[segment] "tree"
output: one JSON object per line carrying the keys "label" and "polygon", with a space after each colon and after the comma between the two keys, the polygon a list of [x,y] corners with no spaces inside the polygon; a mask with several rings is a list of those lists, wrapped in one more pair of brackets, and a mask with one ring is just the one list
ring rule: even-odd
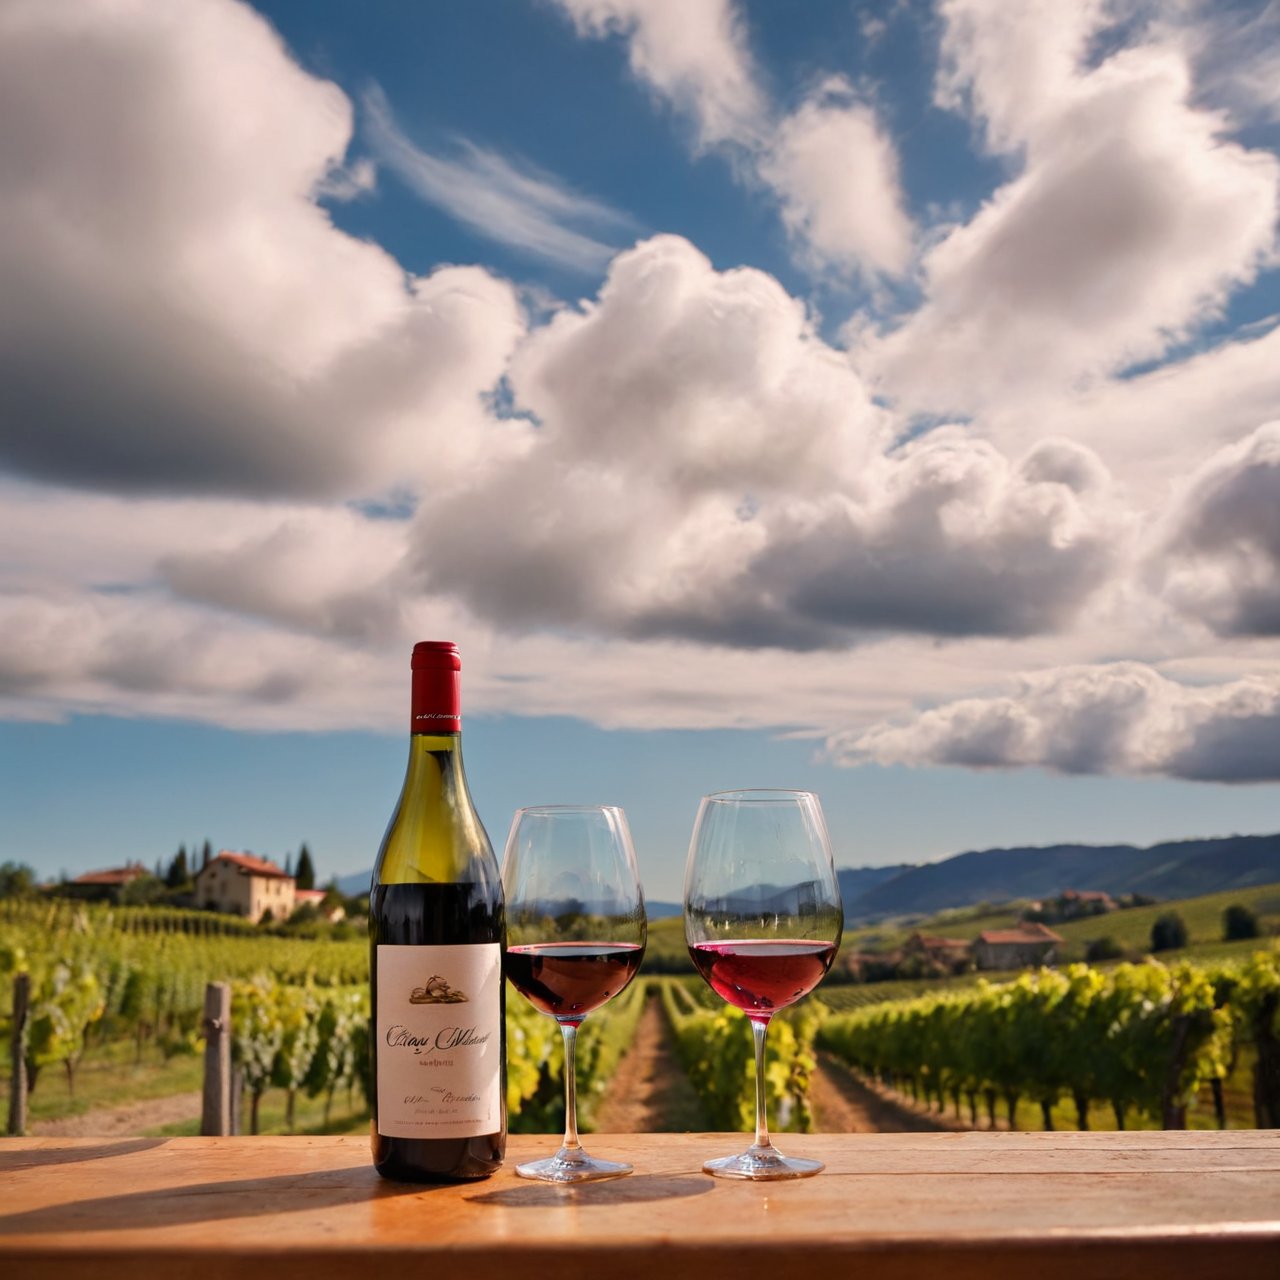
{"label": "tree", "polygon": [[207,866],[212,857],[212,850],[210,841],[206,838],[202,847],[200,868],[202,869]]}
{"label": "tree", "polygon": [[1152,927],[1151,940],[1151,950],[1155,952],[1185,948],[1188,942],[1188,933],[1186,925],[1180,914],[1174,911],[1164,913],[1157,917]]}
{"label": "tree", "polygon": [[315,870],[308,847],[305,842],[300,847],[295,880],[297,889],[310,890],[315,889]]}
{"label": "tree", "polygon": [[345,901],[334,876],[325,887],[322,905],[326,913],[330,913],[339,908],[345,908]]}
{"label": "tree", "polygon": [[1225,909],[1223,916],[1223,935],[1225,941],[1231,941],[1256,938],[1262,934],[1258,915],[1243,904],[1232,904]]}
{"label": "tree", "polygon": [[1091,940],[1086,947],[1085,960],[1091,963],[1120,959],[1124,957],[1124,947],[1111,935],[1105,935],[1099,938]]}
{"label": "tree", "polygon": [[190,879],[186,849],[184,843],[178,847],[177,853],[170,865],[165,880],[167,888],[178,889],[186,885]]}
{"label": "tree", "polygon": [[33,895],[35,891],[35,872],[29,865],[7,861],[0,865],[0,898],[25,898]]}
{"label": "tree", "polygon": [[161,900],[164,894],[165,882],[158,876],[145,873],[123,886],[119,892],[119,901],[121,905],[138,906],[155,904]]}

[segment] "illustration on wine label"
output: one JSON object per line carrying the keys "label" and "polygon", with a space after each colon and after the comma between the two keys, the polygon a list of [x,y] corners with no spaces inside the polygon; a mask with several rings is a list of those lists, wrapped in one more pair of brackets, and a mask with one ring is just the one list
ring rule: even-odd
{"label": "illustration on wine label", "polygon": [[446,980],[438,975],[432,975],[422,987],[414,988],[409,998],[410,1004],[466,1003],[470,999],[463,991],[452,988]]}

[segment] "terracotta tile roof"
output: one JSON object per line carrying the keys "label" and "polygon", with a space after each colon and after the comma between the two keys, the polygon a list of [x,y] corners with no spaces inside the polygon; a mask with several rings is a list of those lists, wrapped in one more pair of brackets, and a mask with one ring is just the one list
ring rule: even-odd
{"label": "terracotta tile roof", "polygon": [[295,892],[295,899],[298,904],[315,903],[319,903],[325,898],[325,891],[316,889],[307,890],[298,888]]}
{"label": "terracotta tile roof", "polygon": [[130,864],[124,867],[100,870],[83,874],[70,882],[77,885],[93,886],[91,885],[114,886],[126,885],[146,874],[146,869],[140,864]]}
{"label": "terracotta tile roof", "polygon": [[293,879],[276,864],[267,859],[260,858],[250,854],[222,850],[197,874],[202,874],[219,862],[230,865],[247,874],[270,878]]}
{"label": "terracotta tile roof", "polygon": [[985,931],[979,935],[979,941],[988,944],[1008,944],[1059,943],[1064,941],[1063,937],[1039,923],[1028,923],[1014,929]]}
{"label": "terracotta tile roof", "polygon": [[931,948],[966,948],[971,944],[965,939],[959,939],[930,935],[918,935],[922,944]]}

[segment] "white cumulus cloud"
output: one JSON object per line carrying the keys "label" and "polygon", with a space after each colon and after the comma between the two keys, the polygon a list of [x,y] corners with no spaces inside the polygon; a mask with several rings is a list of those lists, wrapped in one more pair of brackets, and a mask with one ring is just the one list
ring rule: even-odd
{"label": "white cumulus cloud", "polygon": [[843,274],[898,275],[909,265],[913,229],[901,188],[896,150],[872,103],[860,98],[843,75],[826,76],[789,114],[770,101],[750,51],[747,29],[734,0],[707,0],[693,5],[681,0],[558,0],[580,34],[599,38],[616,34],[626,39],[632,73],[662,99],[693,118],[699,148],[723,147],[740,174],[771,189],[803,263],[816,271],[831,267]]}
{"label": "white cumulus cloud", "polygon": [[495,382],[524,323],[511,285],[475,268],[443,268],[427,279],[411,279],[383,248],[337,231],[315,194],[343,164],[352,128],[352,106],[340,90],[301,71],[267,23],[248,6],[214,0],[160,6],[137,0],[14,0],[0,8],[0,382],[0,461],[30,476],[127,489],[306,494],[368,493],[411,475],[420,484],[425,449],[437,466],[462,464],[487,441],[480,395]]}
{"label": "white cumulus cloud", "polygon": [[565,311],[529,338],[512,363],[511,383],[517,402],[537,417],[518,465],[488,467],[423,509],[416,521],[417,567],[428,589],[455,594],[481,616],[506,628],[574,626],[617,637],[672,636],[735,645],[844,646],[871,632],[896,629],[939,634],[1025,634],[1064,627],[1112,570],[1117,524],[1105,471],[1091,454],[1068,442],[1045,442],[1017,464],[961,430],[940,431],[894,452],[890,423],[846,364],[813,333],[801,308],[769,277],[752,269],[718,273],[688,242],[665,236],[618,257],[597,301],[579,311]]}
{"label": "white cumulus cloud", "polygon": [[1195,104],[1188,56],[1172,44],[1141,42],[1117,50],[1092,67],[1083,58],[1087,38],[1097,32],[1101,6],[1037,4],[1010,9],[991,0],[953,0],[943,8],[948,23],[941,91],[945,102],[968,105],[985,127],[993,147],[1017,154],[1019,170],[968,222],[954,228],[923,258],[925,304],[871,351],[869,365],[904,405],[945,412],[980,411],[1035,390],[1064,392],[1143,360],[1157,358],[1221,308],[1232,291],[1252,281],[1273,255],[1280,196],[1280,163],[1273,154],[1228,140],[1224,116]]}
{"label": "white cumulus cloud", "polygon": [[960,699],[921,713],[905,724],[883,723],[859,733],[831,737],[828,750],[839,762],[1005,768],[1035,766],[1065,773],[1161,774],[1200,781],[1251,782],[1280,780],[1280,678],[1253,677],[1206,687],[1181,684],[1140,663],[1119,663],[1090,668],[1067,668],[1024,678],[1013,692],[1003,695]]}

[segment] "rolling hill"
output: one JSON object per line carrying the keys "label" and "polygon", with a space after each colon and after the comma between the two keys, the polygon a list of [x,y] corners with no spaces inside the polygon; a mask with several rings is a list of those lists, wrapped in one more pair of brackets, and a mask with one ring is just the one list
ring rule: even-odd
{"label": "rolling hill", "polygon": [[1280,881],[1280,839],[1280,835],[1241,836],[1168,842],[1149,847],[1066,845],[993,849],[966,852],[937,863],[911,867],[844,900],[848,920],[866,921],[901,915],[924,914],[981,903],[1050,897],[1067,889],[1104,891],[1113,895],[1139,893],[1158,899],[1177,899]]}

